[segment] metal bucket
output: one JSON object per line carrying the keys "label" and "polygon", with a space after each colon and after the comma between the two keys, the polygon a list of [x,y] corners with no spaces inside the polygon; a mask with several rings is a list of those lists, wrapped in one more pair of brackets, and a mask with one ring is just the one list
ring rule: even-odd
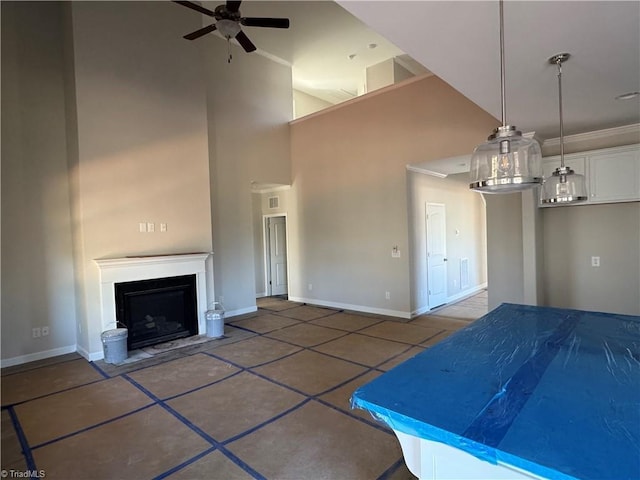
{"label": "metal bucket", "polygon": [[104,356],[104,361],[107,363],[116,364],[124,362],[128,357],[127,346],[128,330],[125,328],[115,328],[117,329],[107,330],[101,334],[101,339],[103,344]]}
{"label": "metal bucket", "polygon": [[224,336],[224,310],[221,308],[215,308],[211,310],[207,310],[205,313],[206,325],[206,333],[207,337],[218,338]]}

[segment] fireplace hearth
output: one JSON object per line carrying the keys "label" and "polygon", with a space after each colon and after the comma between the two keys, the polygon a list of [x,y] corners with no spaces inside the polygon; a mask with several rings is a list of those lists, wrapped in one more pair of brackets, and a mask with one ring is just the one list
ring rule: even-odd
{"label": "fireplace hearth", "polygon": [[197,296],[196,291],[196,275],[185,275],[172,277],[115,283],[114,288],[115,292],[116,318],[119,323],[125,325],[128,330],[127,346],[129,350],[137,349],[148,346],[198,334]]}

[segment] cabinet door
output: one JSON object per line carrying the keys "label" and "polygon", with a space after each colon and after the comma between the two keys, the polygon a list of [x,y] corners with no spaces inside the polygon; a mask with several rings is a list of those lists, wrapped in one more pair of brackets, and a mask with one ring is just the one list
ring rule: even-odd
{"label": "cabinet door", "polygon": [[640,150],[636,148],[628,150],[611,153],[594,154],[589,156],[590,184],[589,192],[590,202],[607,202],[640,200]]}

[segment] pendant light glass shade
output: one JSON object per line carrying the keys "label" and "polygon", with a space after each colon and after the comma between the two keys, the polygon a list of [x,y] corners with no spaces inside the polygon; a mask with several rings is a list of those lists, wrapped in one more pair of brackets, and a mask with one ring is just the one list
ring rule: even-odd
{"label": "pendant light glass shade", "polygon": [[584,176],[576,173],[570,168],[565,166],[564,157],[564,141],[563,120],[562,97],[562,70],[561,66],[571,55],[567,53],[561,53],[550,58],[549,62],[558,66],[559,103],[560,123],[560,157],[561,163],[560,167],[556,168],[551,177],[545,179],[541,192],[541,202],[544,204],[568,204],[581,202],[587,200],[586,182]]}
{"label": "pendant light glass shade", "polygon": [[587,200],[585,179],[583,175],[577,174],[568,167],[559,167],[553,173],[551,177],[545,179],[541,192],[542,203],[547,204],[564,204],[580,202]]}
{"label": "pendant light glass shade", "polygon": [[504,28],[503,1],[500,0],[500,43],[501,79],[502,126],[497,128],[485,143],[475,148],[470,161],[470,189],[483,193],[510,193],[525,190],[538,186],[542,181],[542,157],[540,145],[535,139],[523,137],[520,131],[514,126],[506,125],[505,73],[504,58]]}
{"label": "pendant light glass shade", "polygon": [[542,182],[541,163],[541,148],[536,140],[524,137],[513,126],[504,126],[498,128],[489,138],[487,142],[476,147],[471,158],[471,178],[470,189],[485,193],[509,193],[528,189],[538,185]]}

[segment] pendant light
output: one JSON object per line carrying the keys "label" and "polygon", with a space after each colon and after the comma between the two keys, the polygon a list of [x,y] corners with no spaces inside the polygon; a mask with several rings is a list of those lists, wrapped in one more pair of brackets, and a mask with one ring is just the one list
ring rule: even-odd
{"label": "pendant light", "polygon": [[549,63],[557,65],[558,71],[560,134],[560,167],[555,170],[550,178],[545,179],[541,192],[541,202],[544,204],[567,204],[581,202],[587,200],[585,176],[577,174],[569,167],[565,166],[564,155],[563,109],[562,102],[562,63],[566,61],[570,57],[570,53],[562,53],[553,56],[549,59]]}
{"label": "pendant light", "polygon": [[541,164],[542,158],[540,146],[535,139],[523,137],[518,128],[506,124],[505,75],[504,46],[504,27],[503,0],[499,1],[500,14],[500,45],[502,125],[495,130],[486,142],[476,147],[471,158],[470,181],[470,189],[483,193],[510,193],[533,188],[542,183],[542,171]]}

